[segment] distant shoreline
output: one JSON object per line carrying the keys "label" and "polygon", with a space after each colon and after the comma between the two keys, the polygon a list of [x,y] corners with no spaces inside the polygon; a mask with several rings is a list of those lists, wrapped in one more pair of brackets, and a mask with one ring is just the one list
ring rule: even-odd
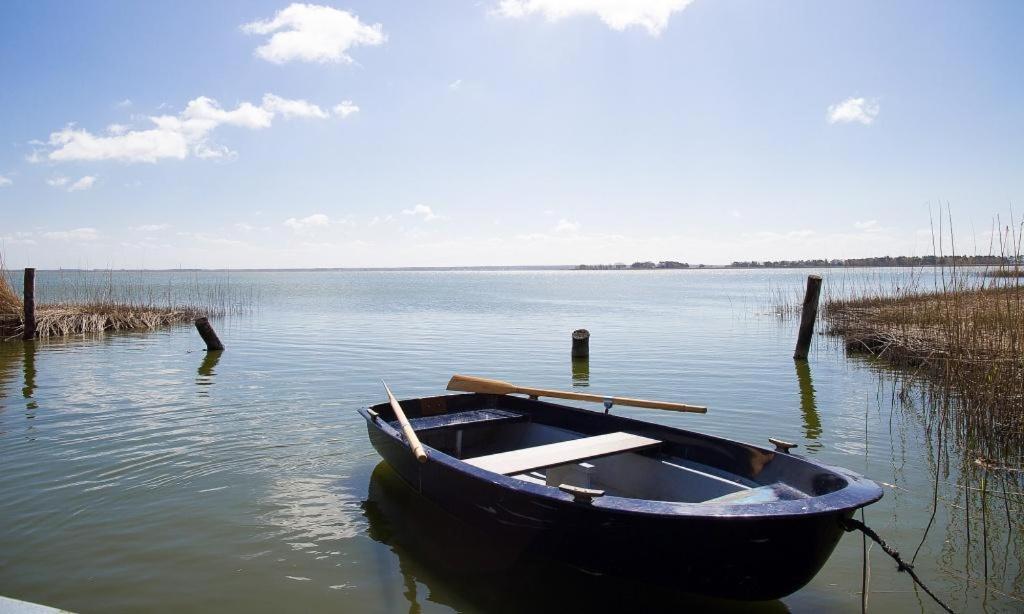
{"label": "distant shoreline", "polygon": [[[820,269],[853,269],[882,268],[893,269],[950,267],[950,263],[915,264],[831,264],[769,265],[692,265],[688,267],[632,268],[628,265],[543,265],[420,267],[316,267],[294,268],[161,268],[157,269],[135,268],[95,268],[89,269],[77,268],[37,269],[38,272],[57,273],[108,273],[112,272],[127,273],[190,273],[209,272],[236,273],[340,272],[461,272],[548,271],[667,271],[737,270]],[[957,267],[987,267],[1013,265],[1011,262],[995,263],[958,263]],[[21,267],[11,267],[8,272],[18,271]]]}

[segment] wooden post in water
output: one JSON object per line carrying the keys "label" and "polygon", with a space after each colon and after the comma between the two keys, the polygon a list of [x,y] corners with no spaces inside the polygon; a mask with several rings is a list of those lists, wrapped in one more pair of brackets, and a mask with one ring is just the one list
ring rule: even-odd
{"label": "wooden post in water", "polygon": [[806,291],[802,307],[800,326],[794,356],[794,360],[807,360],[810,344],[813,337],[814,327],[817,315],[822,279],[819,275],[808,275]]}
{"label": "wooden post in water", "polygon": [[589,342],[590,334],[588,330],[584,329],[579,329],[572,332],[572,343],[571,358],[585,358],[589,357]]}
{"label": "wooden post in water", "polygon": [[34,295],[35,281],[35,268],[24,268],[24,289],[23,293],[24,325],[23,340],[28,341],[34,340],[36,333],[35,304]]}
{"label": "wooden post in water", "polygon": [[207,346],[207,351],[221,351],[225,349],[214,330],[210,324],[208,318],[204,317],[200,317],[195,320],[195,325],[197,330]]}

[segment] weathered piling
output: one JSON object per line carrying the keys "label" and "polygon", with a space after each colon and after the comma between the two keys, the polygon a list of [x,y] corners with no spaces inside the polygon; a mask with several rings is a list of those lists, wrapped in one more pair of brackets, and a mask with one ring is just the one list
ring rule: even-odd
{"label": "weathered piling", "polygon": [[803,302],[798,337],[793,358],[797,360],[806,360],[813,335],[818,308],[822,278],[817,275],[808,275],[805,297]]}
{"label": "weathered piling", "polygon": [[572,343],[571,358],[585,358],[589,357],[589,342],[590,334],[588,330],[584,329],[578,329],[572,332]]}
{"label": "weathered piling", "polygon": [[210,324],[207,317],[200,317],[195,319],[195,325],[197,330],[205,343],[207,347],[207,351],[223,351],[225,348]]}
{"label": "weathered piling", "polygon": [[35,280],[35,268],[24,268],[24,275],[23,305],[24,313],[24,321],[23,340],[27,341],[34,340],[36,335],[35,302],[34,298]]}

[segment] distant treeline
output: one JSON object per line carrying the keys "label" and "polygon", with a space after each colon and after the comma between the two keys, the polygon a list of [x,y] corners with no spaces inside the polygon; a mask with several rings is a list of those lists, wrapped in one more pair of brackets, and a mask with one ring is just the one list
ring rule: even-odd
{"label": "distant treeline", "polygon": [[[846,259],[822,259],[763,261],[735,261],[724,268],[810,268],[831,267],[907,267],[930,266],[1003,266],[1024,264],[1024,258],[987,255],[959,256],[892,256]],[[710,266],[702,264],[692,265],[688,263],[675,261],[640,261],[630,264],[620,263],[610,264],[588,265],[583,264],[576,266],[574,270],[641,270],[722,268],[722,266]]]}
{"label": "distant treeline", "polygon": [[786,261],[738,261],[730,263],[729,268],[796,268],[819,267],[903,267],[926,266],[976,266],[1007,265],[1014,264],[1014,258],[1001,256],[963,255],[956,256],[891,256],[849,259],[818,259]]}
{"label": "distant treeline", "polygon": [[[667,269],[687,269],[691,266],[687,263],[672,261],[662,261],[657,263],[650,261],[644,261],[640,262],[635,262],[629,265],[622,263],[599,265],[578,265],[575,270],[644,270]],[[704,268],[701,264],[699,268]]]}

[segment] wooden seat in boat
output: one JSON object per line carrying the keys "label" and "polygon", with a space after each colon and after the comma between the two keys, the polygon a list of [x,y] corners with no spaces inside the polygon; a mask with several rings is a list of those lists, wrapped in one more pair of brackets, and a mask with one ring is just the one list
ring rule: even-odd
{"label": "wooden seat in boat", "polygon": [[506,475],[510,475],[624,452],[633,451],[654,447],[663,443],[658,440],[622,432],[606,434],[510,451],[467,459],[464,462],[485,470]]}
{"label": "wooden seat in boat", "polygon": [[[517,413],[495,409],[481,409],[476,410],[416,418],[408,420],[414,431],[422,432],[453,427],[463,428],[468,426],[472,426],[497,423],[522,421],[526,419],[525,415]],[[397,426],[397,421],[392,423]]]}

